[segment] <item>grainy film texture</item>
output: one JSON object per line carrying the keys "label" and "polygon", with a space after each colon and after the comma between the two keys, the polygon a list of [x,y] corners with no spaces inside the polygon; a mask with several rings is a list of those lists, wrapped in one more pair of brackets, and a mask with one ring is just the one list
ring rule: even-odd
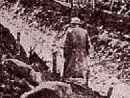
{"label": "grainy film texture", "polygon": [[130,98],[130,0],[0,0],[0,98]]}

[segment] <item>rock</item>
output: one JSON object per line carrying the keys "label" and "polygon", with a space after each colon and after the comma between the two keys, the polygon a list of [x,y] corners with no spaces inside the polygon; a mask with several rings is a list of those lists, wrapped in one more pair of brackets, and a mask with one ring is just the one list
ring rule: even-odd
{"label": "rock", "polygon": [[27,78],[29,74],[28,73],[28,69],[26,68],[23,69],[20,65],[20,67],[18,66],[14,63],[10,61],[6,61],[6,63],[4,62],[6,64],[1,64],[0,67],[0,69],[2,69],[0,72],[0,90],[1,94],[2,94],[4,95],[0,95],[0,96],[4,96],[2,98],[8,97],[9,98],[19,98],[21,94],[23,94],[25,92],[30,90],[30,86],[29,88]]}
{"label": "rock", "polygon": [[113,91],[111,97],[109,98],[130,98],[130,85],[129,84],[121,83],[119,84],[118,84],[113,87]]}
{"label": "rock", "polygon": [[113,77],[108,74],[103,73],[99,73],[97,74],[93,77],[90,78],[88,82],[90,89],[91,87],[93,91],[99,92],[100,95],[107,96],[108,92],[111,87],[113,87],[113,85],[115,85],[121,82],[115,77]]}
{"label": "rock", "polygon": [[67,84],[62,82],[52,81],[47,81],[49,82],[44,82],[40,85],[30,91],[23,94],[20,98],[35,98],[33,97],[39,98],[43,98],[41,97],[48,98],[52,98],[53,95],[53,98],[73,98],[71,86],[70,88],[70,85]]}
{"label": "rock", "polygon": [[15,70],[18,72],[14,73],[16,75],[21,77],[19,78],[23,78],[26,77],[24,78],[28,77],[29,78],[30,77],[31,78],[31,81],[30,80],[30,79],[28,80],[29,82],[32,82],[33,85],[33,81],[37,82],[36,85],[37,83],[40,84],[42,83],[42,74],[40,72],[36,72],[30,65],[27,65],[27,64],[16,59],[8,59],[3,62],[7,63],[5,62],[10,62],[16,65],[16,66]]}

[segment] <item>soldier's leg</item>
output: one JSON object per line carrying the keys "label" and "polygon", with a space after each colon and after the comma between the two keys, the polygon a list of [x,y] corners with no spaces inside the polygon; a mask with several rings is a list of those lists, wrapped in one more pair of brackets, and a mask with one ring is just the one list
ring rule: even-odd
{"label": "soldier's leg", "polygon": [[89,71],[87,61],[86,57],[83,58],[84,69],[82,73],[83,73],[83,77],[86,82],[86,86],[88,86],[89,73]]}
{"label": "soldier's leg", "polygon": [[82,71],[82,73],[84,81],[86,81],[85,86],[88,87],[88,83],[89,75],[89,70],[86,70]]}
{"label": "soldier's leg", "polygon": [[69,57],[65,58],[65,59],[63,71],[63,77],[66,77],[68,67],[69,63]]}

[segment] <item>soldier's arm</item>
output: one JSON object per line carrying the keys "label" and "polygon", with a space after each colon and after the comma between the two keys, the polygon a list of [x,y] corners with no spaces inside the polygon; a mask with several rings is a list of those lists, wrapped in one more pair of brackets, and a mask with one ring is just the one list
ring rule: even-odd
{"label": "soldier's arm", "polygon": [[89,55],[89,53],[90,45],[88,37],[88,34],[86,34],[86,50]]}
{"label": "soldier's arm", "polygon": [[70,50],[71,46],[71,35],[69,31],[67,31],[66,37],[64,45],[64,56],[67,56]]}

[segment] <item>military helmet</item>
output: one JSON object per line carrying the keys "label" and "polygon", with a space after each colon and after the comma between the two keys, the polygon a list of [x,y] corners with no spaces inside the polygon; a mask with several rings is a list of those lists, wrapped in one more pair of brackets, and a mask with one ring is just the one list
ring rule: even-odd
{"label": "military helmet", "polygon": [[81,20],[77,17],[74,17],[72,18],[70,23],[73,24],[81,24]]}

